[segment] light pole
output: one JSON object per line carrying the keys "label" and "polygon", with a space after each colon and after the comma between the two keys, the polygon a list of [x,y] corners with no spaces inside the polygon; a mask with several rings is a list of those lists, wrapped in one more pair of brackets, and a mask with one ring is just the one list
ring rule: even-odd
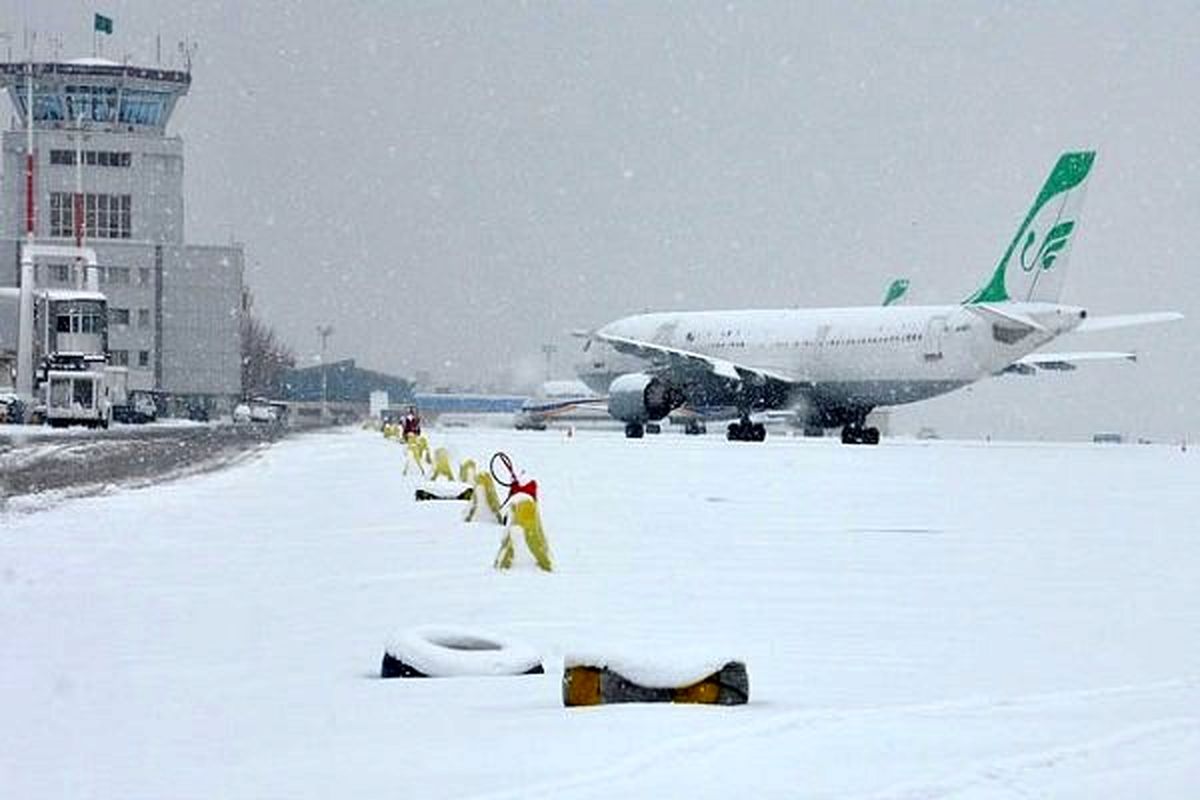
{"label": "light pole", "polygon": [[327,380],[327,367],[325,363],[325,356],[328,339],[334,331],[333,325],[317,325],[316,331],[321,340],[321,349],[320,354],[322,393],[321,415],[322,421],[328,421]]}

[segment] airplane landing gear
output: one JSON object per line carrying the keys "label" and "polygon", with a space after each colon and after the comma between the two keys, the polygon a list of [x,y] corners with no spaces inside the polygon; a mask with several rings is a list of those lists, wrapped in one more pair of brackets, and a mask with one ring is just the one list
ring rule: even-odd
{"label": "airplane landing gear", "polygon": [[643,437],[645,432],[644,426],[640,423],[634,422],[626,423],[625,430],[625,434],[626,438],[639,439]]}
{"label": "airplane landing gear", "polygon": [[860,444],[877,445],[880,440],[880,433],[877,427],[865,427],[862,421],[857,421],[848,424],[843,427],[841,434],[841,440],[843,444]]}
{"label": "airplane landing gear", "polygon": [[766,436],[765,426],[760,423],[752,423],[747,415],[740,420],[729,425],[727,431],[727,440],[732,441],[748,441],[761,442],[765,440]]}

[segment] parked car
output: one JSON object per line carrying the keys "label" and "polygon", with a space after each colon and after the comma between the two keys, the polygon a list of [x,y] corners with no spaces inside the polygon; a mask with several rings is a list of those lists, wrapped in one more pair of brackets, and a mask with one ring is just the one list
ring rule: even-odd
{"label": "parked car", "polygon": [[118,422],[130,424],[142,424],[155,421],[157,417],[157,407],[153,397],[149,392],[135,390],[128,394],[127,402],[121,405],[113,407],[113,419]]}
{"label": "parked car", "polygon": [[0,423],[18,423],[23,421],[24,411],[24,404],[16,394],[4,393],[0,395]]}
{"label": "parked car", "polygon": [[280,425],[286,423],[288,416],[288,407],[286,403],[259,398],[255,398],[248,401],[240,403],[233,410],[233,421],[240,424],[251,423]]}

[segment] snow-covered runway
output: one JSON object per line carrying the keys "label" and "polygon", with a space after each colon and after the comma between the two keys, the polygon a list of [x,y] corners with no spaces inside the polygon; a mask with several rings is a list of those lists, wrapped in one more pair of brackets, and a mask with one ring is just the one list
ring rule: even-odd
{"label": "snow-covered runway", "polygon": [[[668,435],[631,443],[612,433],[434,431],[431,442],[480,461],[501,448],[541,484],[542,512],[559,571],[493,572],[499,529],[462,523],[459,504],[413,503],[400,446],[363,431],[317,434],[281,442],[253,461],[175,483],[67,503],[41,514],[0,517],[0,797],[731,797],[1011,797],[1183,797],[1200,790],[1200,533],[1195,500],[1200,458],[1177,448],[899,442],[871,448],[779,437],[757,446]],[[668,657],[677,650],[738,654],[750,668],[751,703],[741,707],[635,706],[563,709],[556,660],[577,649]],[[381,681],[376,678],[384,644],[403,628],[437,622],[474,626],[530,641],[548,655],[546,677]]]}

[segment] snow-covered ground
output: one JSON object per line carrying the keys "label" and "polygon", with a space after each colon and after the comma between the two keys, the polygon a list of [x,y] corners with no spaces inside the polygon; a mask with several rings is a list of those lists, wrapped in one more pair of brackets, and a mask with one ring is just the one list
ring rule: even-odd
{"label": "snow-covered ground", "polygon": [[[432,444],[478,460],[501,448],[539,482],[557,573],[494,572],[497,528],[461,523],[459,504],[412,502],[413,479],[401,477],[402,448],[370,432],[337,432],[290,439],[233,468],[154,487],[66,503],[42,514],[0,516],[0,796],[17,798],[640,797],[1186,797],[1200,792],[1200,532],[1196,504],[1200,456],[1175,447],[891,442],[874,448],[779,437],[757,446],[668,434],[628,443],[619,434],[455,430],[434,432]],[[731,708],[650,705],[563,709],[560,659],[581,650],[670,663],[673,653],[739,655],[749,665],[751,703]],[[455,623],[529,641],[549,658],[546,676],[382,681],[377,676],[384,645],[410,626]]]}

